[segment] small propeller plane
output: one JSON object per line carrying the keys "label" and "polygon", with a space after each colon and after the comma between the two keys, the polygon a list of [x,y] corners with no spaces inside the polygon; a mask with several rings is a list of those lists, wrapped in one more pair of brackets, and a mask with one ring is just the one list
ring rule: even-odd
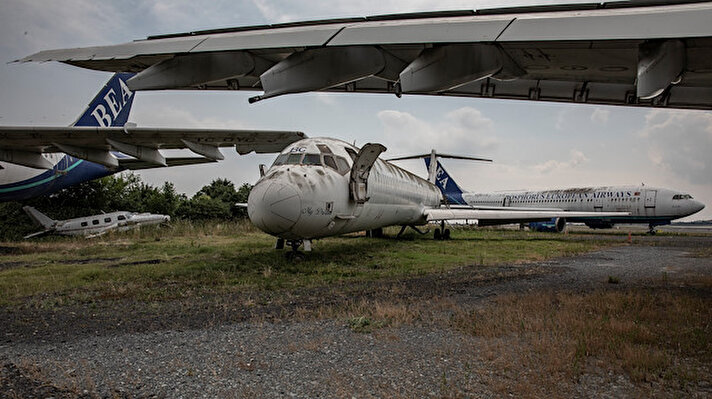
{"label": "small propeller plane", "polygon": [[51,234],[66,235],[83,235],[90,239],[104,234],[111,230],[124,231],[140,227],[146,225],[154,225],[170,222],[170,216],[166,215],[146,213],[140,213],[120,211],[64,220],[54,220],[34,208],[26,205],[23,209],[35,223],[44,228],[44,230],[28,235],[23,238],[27,239]]}
{"label": "small propeller plane", "polygon": [[380,233],[383,227],[397,225],[405,227],[423,225],[429,222],[440,222],[441,226],[433,232],[436,239],[448,239],[451,232],[443,227],[446,220],[467,220],[484,224],[490,221],[505,220],[509,223],[545,221],[555,217],[624,216],[627,212],[575,212],[558,210],[508,209],[478,209],[473,207],[457,208],[443,206],[444,198],[435,181],[435,168],[431,168],[428,181],[378,157],[387,147],[376,143],[369,143],[360,148],[343,141],[331,138],[308,138],[296,142],[286,147],[252,188],[247,205],[249,218],[260,230],[277,237],[276,249],[282,249],[287,243],[292,249],[288,256],[294,256],[303,243],[305,251],[311,251],[313,239],[365,230]]}

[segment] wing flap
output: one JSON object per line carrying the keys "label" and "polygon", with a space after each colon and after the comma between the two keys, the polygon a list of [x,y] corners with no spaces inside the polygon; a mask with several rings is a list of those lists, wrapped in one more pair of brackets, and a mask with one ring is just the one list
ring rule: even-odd
{"label": "wing flap", "polygon": [[[158,168],[163,166],[153,162],[130,158],[119,158],[119,164],[120,168],[130,170],[138,170]],[[166,166],[177,166],[192,165],[210,163],[214,163],[218,161],[207,158],[197,157],[168,157],[170,158],[165,158]]]}
{"label": "wing flap", "polygon": [[266,148],[271,149],[275,146],[280,146],[279,151],[291,143],[306,137],[305,133],[294,131],[243,130],[217,129],[158,128],[88,127],[17,127],[1,126],[0,131],[0,148],[24,150],[31,148],[38,148],[43,152],[61,152],[53,143],[71,146],[101,150],[120,150],[112,148],[110,140],[130,145],[159,149],[183,149],[188,148],[184,141],[219,147],[230,147],[239,145],[243,153],[251,151],[262,151]]}

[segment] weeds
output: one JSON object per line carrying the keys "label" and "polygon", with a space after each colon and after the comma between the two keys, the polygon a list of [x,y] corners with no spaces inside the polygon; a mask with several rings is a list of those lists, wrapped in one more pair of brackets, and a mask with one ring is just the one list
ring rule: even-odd
{"label": "weeds", "polygon": [[[458,329],[493,340],[506,338],[520,343],[507,352],[508,362],[540,368],[544,374],[537,383],[556,385],[560,375],[574,380],[591,361],[598,360],[617,371],[623,371],[635,382],[662,381],[684,384],[694,373],[694,362],[709,362],[712,358],[712,325],[707,321],[712,320],[712,285],[706,285],[704,294],[681,290],[639,290],[599,292],[585,294],[565,293],[540,293],[524,295],[510,295],[498,298],[493,306],[475,311],[460,311],[453,320],[453,325]],[[689,359],[683,363],[678,359]]]}
{"label": "weeds", "polygon": [[[425,275],[463,267],[489,267],[503,263],[520,263],[581,253],[598,248],[600,243],[526,232],[456,230],[451,241],[435,241],[428,237],[411,235],[404,239],[393,238],[398,229],[386,229],[391,238],[375,239],[358,238],[353,235],[319,240],[305,261],[297,263],[287,261],[283,252],[272,249],[274,238],[259,232],[247,222],[196,223],[192,222],[177,222],[169,229],[148,228],[126,232],[112,232],[96,239],[51,237],[37,242],[0,243],[2,248],[10,248],[0,260],[0,306],[12,306],[55,307],[85,301],[126,299],[147,301],[180,299],[248,290],[277,290]],[[60,298],[54,302],[47,298]]]}

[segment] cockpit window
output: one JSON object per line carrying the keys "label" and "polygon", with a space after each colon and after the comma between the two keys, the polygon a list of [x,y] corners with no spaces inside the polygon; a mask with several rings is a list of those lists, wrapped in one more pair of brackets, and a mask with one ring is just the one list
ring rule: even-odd
{"label": "cockpit window", "polygon": [[672,199],[675,200],[693,199],[693,197],[691,195],[687,194],[675,194]]}
{"label": "cockpit window", "polygon": [[273,164],[272,166],[276,166],[283,165],[285,162],[289,154],[280,154],[276,159]]}
{"label": "cockpit window", "polygon": [[340,174],[344,175],[349,172],[350,169],[347,161],[343,157],[337,156],[336,157],[337,169]]}
{"label": "cockpit window", "polygon": [[305,154],[302,164],[307,165],[321,165],[321,156],[318,154]]}
{"label": "cockpit window", "polygon": [[352,161],[355,161],[358,154],[352,149],[347,147],[345,149],[349,155],[352,159]]}
{"label": "cockpit window", "polygon": [[299,153],[294,153],[296,154],[289,154],[285,162],[285,164],[299,164],[301,160],[303,154]]}
{"label": "cockpit window", "polygon": [[325,166],[326,166],[335,170],[338,170],[336,163],[333,156],[331,155],[324,155],[323,158]]}
{"label": "cockpit window", "polygon": [[324,144],[317,144],[317,148],[319,149],[321,153],[326,154],[332,154],[332,152],[328,146]]}

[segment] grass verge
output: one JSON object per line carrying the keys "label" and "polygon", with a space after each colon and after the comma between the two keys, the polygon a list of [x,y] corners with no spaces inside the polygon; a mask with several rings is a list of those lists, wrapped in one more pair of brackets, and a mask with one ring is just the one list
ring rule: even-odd
{"label": "grass verge", "polygon": [[274,239],[246,223],[177,224],[171,229],[146,229],[110,234],[94,239],[54,237],[34,242],[0,242],[0,306],[28,306],[51,308],[67,304],[124,299],[147,301],[196,298],[206,295],[254,290],[265,291],[424,275],[466,266],[487,267],[502,264],[514,264],[591,251],[608,244],[589,240],[578,240],[571,236],[511,231],[456,230],[451,241],[435,241],[428,236],[408,235],[400,239],[391,238],[397,229],[387,230],[391,237],[382,239],[347,236],[324,239],[316,242],[306,261],[296,263],[287,261],[283,251],[272,250]]}

